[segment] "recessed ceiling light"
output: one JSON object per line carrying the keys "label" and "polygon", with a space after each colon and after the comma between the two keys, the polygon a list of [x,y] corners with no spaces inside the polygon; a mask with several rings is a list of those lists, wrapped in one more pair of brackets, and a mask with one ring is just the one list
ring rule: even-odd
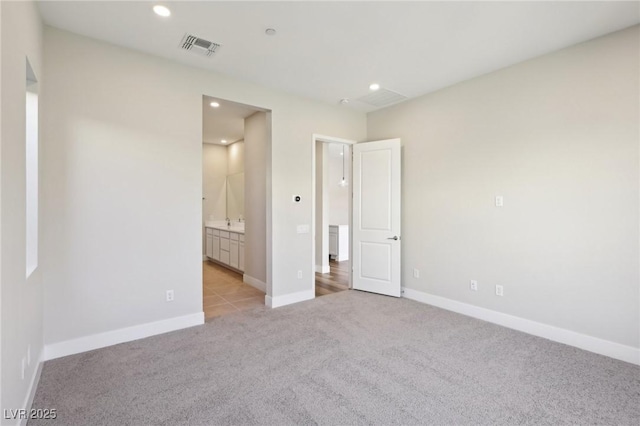
{"label": "recessed ceiling light", "polygon": [[171,11],[166,7],[161,5],[157,5],[153,7],[153,11],[158,15],[163,17],[167,17],[171,15]]}
{"label": "recessed ceiling light", "polygon": [[369,86],[370,91],[371,90],[374,91],[379,90],[380,86],[378,83],[374,83]]}
{"label": "recessed ceiling light", "polygon": [[217,102],[211,102],[210,105],[212,107],[217,108],[221,105]]}
{"label": "recessed ceiling light", "polygon": [[272,28],[269,28],[265,30],[265,34],[271,36],[276,34],[276,30]]}
{"label": "recessed ceiling light", "polygon": [[226,144],[227,142],[228,141],[223,139],[222,138],[221,143]]}

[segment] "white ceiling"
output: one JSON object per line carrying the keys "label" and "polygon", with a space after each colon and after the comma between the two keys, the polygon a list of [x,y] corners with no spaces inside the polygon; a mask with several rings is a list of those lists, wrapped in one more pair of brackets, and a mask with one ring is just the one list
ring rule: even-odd
{"label": "white ceiling", "polygon": [[[220,141],[224,139],[227,145],[244,138],[244,119],[256,112],[261,110],[257,108],[238,103],[207,96],[203,96],[203,143],[207,143],[225,145]],[[216,108],[210,106],[211,102],[217,102],[220,106]]]}
{"label": "white ceiling", "polygon": [[[637,24],[640,20],[639,2],[306,2],[234,2],[200,1],[157,2],[168,6],[173,14],[168,18],[157,17],[151,10],[155,2],[142,1],[80,2],[45,1],[38,4],[44,21],[53,26],[194,66],[201,67],[336,105],[341,98],[351,98],[347,107],[368,111],[376,108],[355,100],[367,94],[369,83],[378,82],[383,87],[411,98],[556,50]],[[178,48],[186,32],[223,45],[213,57],[205,58]],[[276,28],[276,36],[264,35],[265,28]]]}

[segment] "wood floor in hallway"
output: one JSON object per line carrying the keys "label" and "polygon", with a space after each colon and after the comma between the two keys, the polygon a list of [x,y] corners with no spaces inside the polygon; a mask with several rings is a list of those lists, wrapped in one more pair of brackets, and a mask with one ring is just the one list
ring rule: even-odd
{"label": "wood floor in hallway", "polygon": [[317,297],[342,291],[348,290],[350,261],[345,261],[339,262],[332,260],[329,262],[330,272],[326,274],[316,273],[316,281],[315,292]]}
{"label": "wood floor in hallway", "polygon": [[264,301],[265,299],[265,293],[243,282],[243,279],[241,274],[228,269],[209,261],[203,262],[203,308],[206,320],[226,314],[252,309],[265,309]]}
{"label": "wood floor in hallway", "polygon": [[[209,261],[204,261],[203,266],[203,311],[207,320],[227,314],[252,309],[267,309],[264,304],[265,293],[243,282],[241,274]],[[350,261],[335,262],[330,260],[330,273],[324,274],[316,273],[315,290],[316,297],[343,291],[348,289]]]}

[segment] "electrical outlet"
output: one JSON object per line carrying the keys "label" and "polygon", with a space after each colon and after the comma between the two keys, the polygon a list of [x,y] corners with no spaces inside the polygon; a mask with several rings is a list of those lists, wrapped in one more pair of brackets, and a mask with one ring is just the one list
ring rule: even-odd
{"label": "electrical outlet", "polygon": [[31,350],[30,345],[28,345],[27,352],[27,365],[29,366],[31,363]]}
{"label": "electrical outlet", "polygon": [[419,278],[420,276],[420,271],[418,269],[414,268],[413,271],[413,277],[415,278]]}
{"label": "electrical outlet", "polygon": [[298,270],[297,274],[297,278],[300,279],[302,279],[303,276],[303,272],[300,270]]}
{"label": "electrical outlet", "polygon": [[21,379],[24,380],[25,378],[26,361],[27,360],[23,357],[21,361]]}
{"label": "electrical outlet", "polygon": [[166,293],[166,300],[167,302],[171,302],[174,301],[174,290],[167,290]]}
{"label": "electrical outlet", "polygon": [[478,282],[475,280],[470,280],[470,290],[475,291],[479,290],[478,289]]}
{"label": "electrical outlet", "polygon": [[503,196],[496,196],[495,199],[495,203],[496,207],[503,207],[504,205],[504,200]]}
{"label": "electrical outlet", "polygon": [[504,295],[503,286],[501,285],[496,285],[495,287],[495,291],[497,296],[502,296]]}

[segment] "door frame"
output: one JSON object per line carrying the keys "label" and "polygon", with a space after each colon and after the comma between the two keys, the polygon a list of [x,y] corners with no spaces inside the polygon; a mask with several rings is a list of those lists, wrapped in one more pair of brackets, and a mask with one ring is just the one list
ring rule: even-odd
{"label": "door frame", "polygon": [[[313,231],[311,240],[312,250],[312,261],[310,266],[312,281],[312,288],[315,299],[315,284],[316,262],[316,196],[316,186],[317,182],[316,175],[316,149],[317,143],[337,143],[347,145],[352,153],[352,146],[359,142],[353,140],[317,134],[313,133],[311,138],[312,164],[311,172],[312,182],[311,208],[312,212],[312,227]],[[352,223],[353,201],[352,176],[352,167],[350,167],[348,179],[349,185],[349,194],[351,194],[348,205],[349,213],[349,221],[348,219],[349,231],[348,235],[349,241],[349,258],[352,262]],[[352,289],[352,268],[349,269],[349,281],[348,288]]]}

